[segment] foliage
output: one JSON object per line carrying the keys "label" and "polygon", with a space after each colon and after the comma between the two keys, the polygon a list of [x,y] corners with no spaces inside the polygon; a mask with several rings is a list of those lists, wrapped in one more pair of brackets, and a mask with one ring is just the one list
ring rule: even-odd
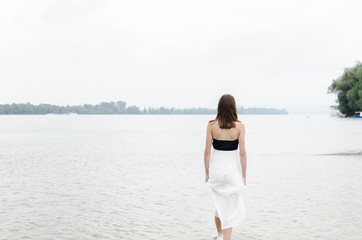
{"label": "foliage", "polygon": [[345,68],[343,75],[333,81],[331,85],[328,88],[328,93],[333,93],[337,94],[337,98],[336,102],[340,105],[330,106],[333,108],[338,110],[347,116],[353,116],[356,111],[362,111],[362,63],[358,62],[355,66],[351,68]]}

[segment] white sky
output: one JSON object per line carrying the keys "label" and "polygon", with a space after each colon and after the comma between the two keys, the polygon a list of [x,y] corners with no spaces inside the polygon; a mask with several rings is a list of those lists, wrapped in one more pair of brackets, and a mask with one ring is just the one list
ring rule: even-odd
{"label": "white sky", "polygon": [[335,95],[327,94],[327,89],[333,80],[341,75],[345,67],[351,67],[362,58],[362,13],[362,1],[305,0],[203,1],[148,1],[82,1],[76,0],[16,1],[0,1],[0,103],[48,103],[62,105],[94,104],[104,101],[126,100],[127,104],[141,107],[216,107],[219,97],[226,92],[232,94],[239,105],[247,107],[265,107],[286,108],[289,112],[308,111],[325,111],[329,105],[334,105]]}

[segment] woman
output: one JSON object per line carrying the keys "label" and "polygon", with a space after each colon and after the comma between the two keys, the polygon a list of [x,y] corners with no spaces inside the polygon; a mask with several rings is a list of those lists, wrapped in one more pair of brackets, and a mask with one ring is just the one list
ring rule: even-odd
{"label": "woman", "polygon": [[246,169],[247,157],[245,147],[245,125],[238,119],[235,101],[232,95],[226,94],[220,98],[218,106],[216,119],[209,121],[207,126],[206,143],[204,155],[205,170],[206,176],[205,180],[211,188],[215,207],[215,222],[218,234],[214,239],[221,240],[230,240],[231,236],[232,228],[239,224],[245,218],[245,210],[242,198],[242,184],[246,185]]}

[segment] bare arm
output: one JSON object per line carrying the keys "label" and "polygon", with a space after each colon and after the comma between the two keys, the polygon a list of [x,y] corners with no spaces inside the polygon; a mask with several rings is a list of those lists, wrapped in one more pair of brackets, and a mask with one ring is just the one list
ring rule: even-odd
{"label": "bare arm", "polygon": [[247,156],[245,146],[245,126],[242,122],[240,126],[239,143],[239,149],[240,161],[242,169],[242,175],[244,183],[245,186],[246,184],[246,176],[247,160]]}
{"label": "bare arm", "polygon": [[208,123],[207,128],[206,137],[206,141],[204,153],[204,157],[205,173],[206,177],[205,178],[205,182],[207,182],[209,178],[209,167],[210,161],[211,149],[212,139],[211,128],[210,123]]}

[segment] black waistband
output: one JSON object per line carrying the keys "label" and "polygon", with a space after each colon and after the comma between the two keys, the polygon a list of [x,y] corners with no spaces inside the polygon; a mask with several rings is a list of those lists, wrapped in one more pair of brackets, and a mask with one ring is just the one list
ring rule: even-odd
{"label": "black waistband", "polygon": [[213,142],[212,144],[214,148],[218,150],[222,150],[227,151],[234,150],[238,149],[238,143],[239,143],[238,139],[232,140],[222,140],[214,139],[213,137]]}

